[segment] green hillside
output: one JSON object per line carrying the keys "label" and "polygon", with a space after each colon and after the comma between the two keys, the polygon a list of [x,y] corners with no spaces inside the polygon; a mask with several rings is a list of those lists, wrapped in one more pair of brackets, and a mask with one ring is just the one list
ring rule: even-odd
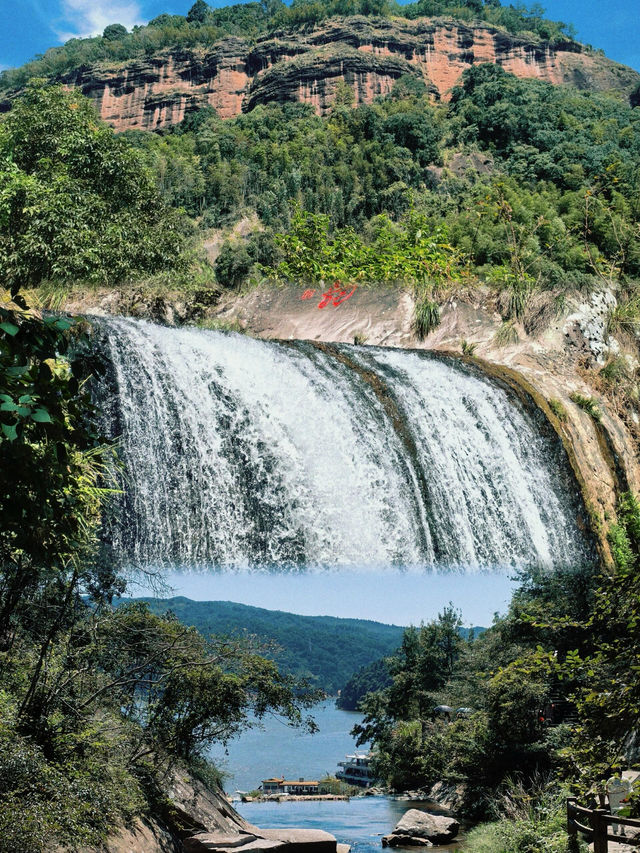
{"label": "green hillside", "polygon": [[[387,659],[381,658],[360,668],[351,676],[342,689],[336,703],[339,709],[352,711],[357,710],[362,699],[369,693],[380,691],[390,686],[392,682]],[[482,635],[487,629],[480,627],[466,628],[458,625],[457,632],[462,640],[473,640]]]}
{"label": "green hillside", "polygon": [[366,620],[337,618],[326,616],[311,617],[253,607],[232,602],[200,602],[181,597],[168,599],[145,598],[153,612],[159,614],[171,610],[181,622],[195,627],[203,634],[231,634],[245,631],[267,641],[275,642],[281,648],[274,657],[283,670],[299,676],[313,676],[319,687],[332,694],[341,689],[356,670],[395,651],[402,641],[403,628]]}

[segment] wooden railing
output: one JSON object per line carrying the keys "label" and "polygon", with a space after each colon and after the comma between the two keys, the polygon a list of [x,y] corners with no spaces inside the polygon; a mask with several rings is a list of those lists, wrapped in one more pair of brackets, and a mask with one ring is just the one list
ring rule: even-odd
{"label": "wooden railing", "polygon": [[[605,809],[589,809],[578,805],[576,798],[567,798],[567,830],[570,837],[577,839],[578,832],[586,835],[588,840],[593,842],[593,853],[608,853],[608,841],[613,841],[635,847],[640,847],[640,820],[620,817],[610,813]],[[617,834],[613,834],[609,828],[616,825]],[[625,834],[620,833],[621,827]]]}

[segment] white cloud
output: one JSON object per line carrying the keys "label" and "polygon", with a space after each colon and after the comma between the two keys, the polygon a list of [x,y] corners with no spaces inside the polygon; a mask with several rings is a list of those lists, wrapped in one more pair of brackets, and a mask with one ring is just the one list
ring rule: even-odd
{"label": "white cloud", "polygon": [[121,0],[63,0],[62,5],[64,25],[68,30],[58,32],[59,37],[64,41],[71,38],[101,35],[105,27],[110,24],[119,23],[130,29],[133,25],[142,23],[140,6],[137,2],[128,2]]}

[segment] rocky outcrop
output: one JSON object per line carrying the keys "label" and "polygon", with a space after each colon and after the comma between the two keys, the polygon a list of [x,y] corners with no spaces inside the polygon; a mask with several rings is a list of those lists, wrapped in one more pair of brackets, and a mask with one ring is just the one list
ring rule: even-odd
{"label": "rocky outcrop", "polygon": [[208,789],[186,770],[174,767],[157,780],[165,798],[160,814],[136,819],[131,825],[116,829],[106,842],[98,847],[55,848],[51,853],[208,853],[212,851],[219,853],[348,853],[350,848],[337,844],[335,837],[321,830],[295,829],[260,829],[248,823],[235,810],[220,791]]}
{"label": "rocky outcrop", "polygon": [[438,807],[448,812],[460,811],[463,805],[466,793],[465,785],[461,783],[455,784],[442,781],[438,781],[431,787],[426,798],[436,803]]}
{"label": "rocky outcrop", "polygon": [[[279,63],[257,76],[248,91],[245,107],[249,111],[259,104],[273,102],[300,101],[311,103],[317,112],[322,114],[328,111],[335,99],[337,83],[344,80],[354,89],[355,103],[370,103],[375,97],[389,94],[395,81],[405,74],[415,74],[415,70],[411,63],[402,57],[390,56],[380,57],[372,53],[365,53],[349,46],[329,46],[321,49],[315,49],[286,63]],[[433,84],[428,84],[432,96],[439,97],[439,92]]]}
{"label": "rocky outcrop", "polygon": [[382,838],[382,847],[431,846],[435,844],[446,844],[454,840],[458,834],[460,827],[458,821],[451,817],[432,814],[415,809],[410,809],[403,816],[396,826],[391,834]]}
{"label": "rocky outcrop", "polygon": [[288,829],[282,828],[275,830],[256,830],[256,834],[250,833],[243,833],[233,836],[218,832],[209,833],[205,832],[189,836],[183,843],[184,853],[207,853],[213,851],[220,853],[337,853],[337,846],[335,837],[321,830],[297,829]]}
{"label": "rocky outcrop", "polygon": [[515,36],[484,23],[466,24],[446,19],[422,19],[354,17],[330,20],[319,26],[277,32],[253,42],[230,36],[207,48],[170,50],[119,65],[84,67],[58,78],[61,83],[76,87],[94,100],[103,119],[120,131],[131,129],[154,130],[179,123],[188,113],[212,105],[224,119],[264,103],[291,101],[310,102],[319,114],[329,110],[339,79],[353,87],[357,103],[370,103],[376,96],[388,93],[399,76],[408,73],[422,79],[435,99],[444,97],[473,63],[494,62],[520,77],[531,77],[591,90],[615,90],[630,95],[640,81],[640,74],[572,41],[542,42]]}

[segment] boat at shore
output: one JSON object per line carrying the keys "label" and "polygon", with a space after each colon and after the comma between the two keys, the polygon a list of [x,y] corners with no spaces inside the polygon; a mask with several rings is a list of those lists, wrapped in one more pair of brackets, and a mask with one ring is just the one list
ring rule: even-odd
{"label": "boat at shore", "polygon": [[335,777],[348,784],[366,788],[371,787],[375,780],[371,770],[371,757],[370,753],[356,753],[358,752],[346,756],[344,761],[338,762],[338,770]]}

